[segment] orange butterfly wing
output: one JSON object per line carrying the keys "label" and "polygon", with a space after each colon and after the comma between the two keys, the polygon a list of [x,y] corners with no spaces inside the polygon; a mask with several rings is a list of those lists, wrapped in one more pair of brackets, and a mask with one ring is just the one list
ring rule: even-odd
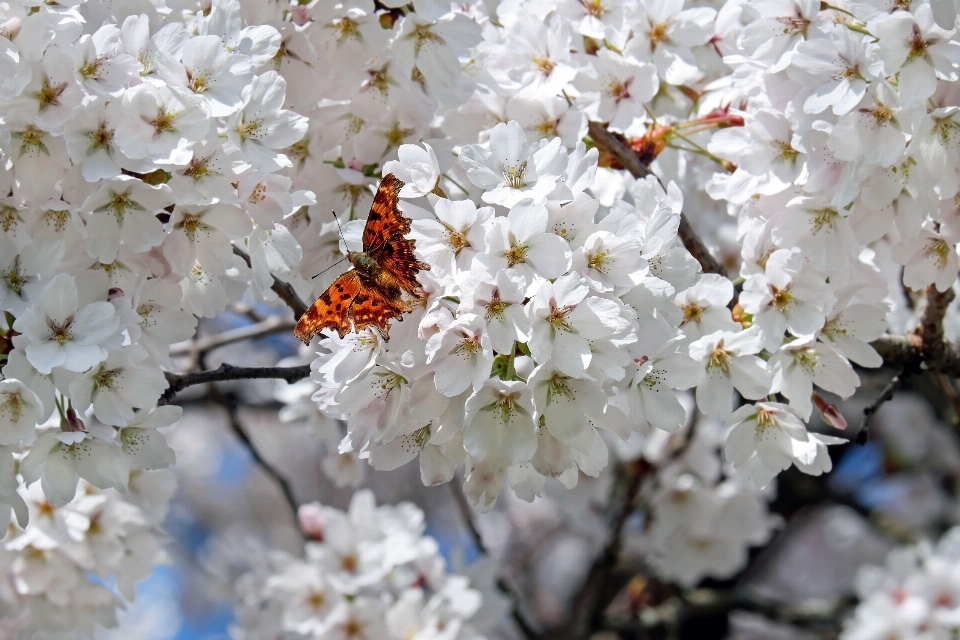
{"label": "orange butterfly wing", "polygon": [[421,286],[417,279],[417,271],[430,269],[429,265],[416,259],[414,253],[415,241],[404,237],[411,229],[410,220],[402,215],[398,205],[398,194],[404,183],[389,173],[381,182],[366,223],[363,236],[363,250],[367,253],[384,269],[389,271],[402,289],[413,295],[417,295]]}
{"label": "orange butterfly wing", "polygon": [[355,299],[361,291],[362,287],[359,276],[355,270],[351,270],[339,276],[305,313],[300,318],[293,333],[308,345],[314,335],[323,329],[328,328],[336,329],[341,338],[351,331],[351,326],[349,310]]}
{"label": "orange butterfly wing", "polygon": [[431,266],[416,259],[414,253],[415,241],[404,237],[410,230],[410,220],[404,217],[398,206],[398,194],[404,183],[389,173],[380,184],[365,225],[362,239],[364,252],[386,273],[383,278],[372,279],[368,273],[363,277],[354,269],[338,277],[297,323],[294,334],[306,343],[318,332],[326,328],[335,328],[342,339],[350,330],[358,331],[369,326],[376,326],[387,341],[390,320],[412,310],[411,304],[401,298],[402,291],[419,296],[421,288],[416,275],[421,270],[429,270]]}
{"label": "orange butterfly wing", "polygon": [[350,309],[350,314],[354,324],[354,330],[359,331],[369,326],[376,326],[385,341],[389,340],[389,321],[400,316],[404,313],[411,311],[412,307],[408,302],[398,297],[394,298],[388,297],[382,290],[372,287],[362,287],[361,292],[357,294]]}
{"label": "orange butterfly wing", "polygon": [[410,232],[410,220],[404,217],[400,211],[398,204],[399,193],[404,184],[391,173],[382,179],[368,215],[362,238],[363,251],[369,253],[374,252],[395,236],[403,236]]}

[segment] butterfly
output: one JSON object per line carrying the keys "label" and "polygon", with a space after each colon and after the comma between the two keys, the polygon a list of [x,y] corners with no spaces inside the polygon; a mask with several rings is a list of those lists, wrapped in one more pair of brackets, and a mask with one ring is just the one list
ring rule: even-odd
{"label": "butterfly", "polygon": [[339,276],[301,317],[293,333],[307,344],[321,329],[334,328],[342,338],[352,330],[359,331],[369,326],[376,326],[385,340],[389,339],[389,321],[413,309],[411,302],[404,299],[404,292],[419,298],[421,290],[416,274],[421,270],[429,270],[431,266],[416,259],[414,253],[415,241],[404,237],[410,230],[410,220],[402,215],[398,207],[398,193],[404,184],[391,173],[382,179],[368,215],[362,238],[362,251],[348,251],[346,257],[354,268]]}

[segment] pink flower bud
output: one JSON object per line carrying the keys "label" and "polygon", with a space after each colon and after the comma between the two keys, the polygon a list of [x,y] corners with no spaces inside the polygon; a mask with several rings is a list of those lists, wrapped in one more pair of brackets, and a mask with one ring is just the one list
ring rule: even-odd
{"label": "pink flower bud", "polygon": [[831,426],[838,429],[845,429],[847,426],[847,422],[837,407],[829,403],[815,392],[812,398],[815,404],[822,413],[824,421]]}
{"label": "pink flower bud", "polygon": [[325,520],[322,509],[319,503],[311,503],[309,504],[301,505],[298,510],[298,521],[301,528],[305,535],[314,540],[323,542],[325,530]]}

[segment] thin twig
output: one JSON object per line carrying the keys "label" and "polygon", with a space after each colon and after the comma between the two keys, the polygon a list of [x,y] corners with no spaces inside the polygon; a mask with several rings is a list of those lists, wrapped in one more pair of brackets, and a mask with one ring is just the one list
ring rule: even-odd
{"label": "thin twig", "polygon": [[896,392],[900,389],[907,374],[902,368],[889,382],[875,402],[863,410],[863,418],[859,429],[855,437],[856,444],[863,445],[867,442],[869,425],[873,417],[880,408],[887,402],[892,399]]}
{"label": "thin twig", "polygon": [[[289,482],[270,464],[261,456],[257,448],[247,434],[239,418],[237,404],[214,387],[208,395],[209,399],[223,408],[226,413],[231,427],[237,438],[243,442],[253,459],[262,470],[277,483],[292,512],[293,518],[296,523],[299,506]],[[295,528],[300,532],[299,525]]]}
{"label": "thin twig", "polygon": [[[588,127],[588,131],[596,146],[605,150],[609,153],[628,171],[637,179],[641,179],[649,175],[653,175],[648,167],[633,150],[622,136],[608,130],[606,126],[598,122],[590,121]],[[688,218],[681,214],[678,235],[686,248],[702,266],[704,272],[727,276],[726,268],[714,257],[690,224]]]}
{"label": "thin twig", "polygon": [[[275,275],[273,277],[274,282],[271,288],[286,305],[293,311],[295,319],[299,319],[309,307],[299,296],[291,285],[278,279]],[[233,246],[233,253],[243,259],[249,267],[252,266],[250,256],[244,251],[238,247]]]}
{"label": "thin twig", "polygon": [[[511,613],[513,619],[519,629],[525,637],[534,640],[540,639],[540,634],[522,610],[522,598],[507,582],[503,577],[498,576],[496,583],[497,589],[510,599],[512,604]],[[453,480],[450,484],[452,494],[456,503],[463,522],[477,547],[483,555],[490,555],[475,524],[471,509],[463,493],[462,484]]]}
{"label": "thin twig", "polygon": [[283,379],[289,384],[311,376],[310,365],[305,365],[293,367],[238,367],[224,363],[218,369],[186,374],[180,374],[164,372],[169,385],[160,399],[159,405],[170,404],[175,395],[187,387],[214,382],[248,379]]}
{"label": "thin twig", "polygon": [[952,380],[943,374],[936,374],[937,381],[944,393],[954,413],[953,421],[954,426],[960,425],[960,400],[957,395],[956,389],[953,384]]}
{"label": "thin twig", "polygon": [[270,316],[260,322],[211,335],[171,350],[170,356],[181,356],[194,354],[199,357],[214,349],[233,343],[267,336],[293,330],[295,324],[288,319],[277,316]]}

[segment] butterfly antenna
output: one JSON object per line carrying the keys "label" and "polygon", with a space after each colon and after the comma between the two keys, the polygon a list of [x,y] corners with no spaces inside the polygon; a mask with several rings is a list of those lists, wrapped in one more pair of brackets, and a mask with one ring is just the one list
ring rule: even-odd
{"label": "butterfly antenna", "polygon": [[315,278],[336,266],[347,259],[348,258],[344,257],[332,265],[313,276],[312,277],[311,279],[315,279]]}
{"label": "butterfly antenna", "polygon": [[345,244],[345,242],[346,242],[342,232],[342,227],[340,226],[338,218],[334,210],[330,210],[338,226],[338,229],[340,233],[341,239],[343,239]]}

